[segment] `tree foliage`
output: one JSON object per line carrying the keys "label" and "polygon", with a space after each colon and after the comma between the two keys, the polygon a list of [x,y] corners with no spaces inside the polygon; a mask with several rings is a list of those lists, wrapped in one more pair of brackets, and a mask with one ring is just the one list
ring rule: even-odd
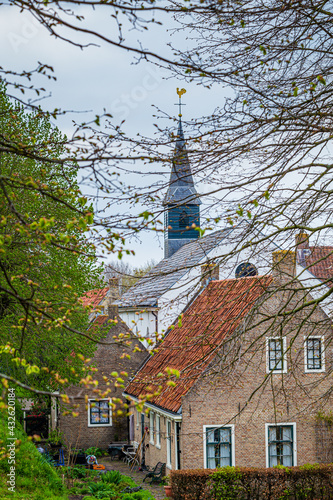
{"label": "tree foliage", "polygon": [[[92,209],[80,195],[77,180],[77,168],[75,164],[59,165],[54,160],[61,157],[66,139],[51,125],[49,120],[35,112],[26,114],[18,103],[11,103],[3,89],[0,95],[0,127],[3,138],[9,144],[13,139],[21,144],[22,150],[34,145],[50,160],[42,162],[10,153],[2,153],[0,157],[0,205],[1,209],[0,236],[0,333],[2,346],[9,343],[16,358],[25,359],[28,364],[47,368],[47,373],[39,372],[34,383],[45,387],[45,380],[50,378],[49,371],[57,372],[60,378],[73,380],[73,369],[82,364],[77,355],[87,356],[93,352],[95,345],[81,334],[87,326],[87,314],[82,308],[78,299],[98,279],[99,269],[96,264],[95,249],[87,240],[86,232],[93,217]],[[22,367],[18,359],[14,364],[8,352],[2,352],[2,366],[6,365],[7,374],[19,374],[21,381],[27,381],[29,369]]]}
{"label": "tree foliage", "polygon": [[[125,1],[105,3],[98,0],[79,2],[50,1],[42,4],[30,1],[10,3],[14,8],[28,10],[56,37],[82,47],[99,41],[131,51],[135,58],[155,62],[179,78],[211,88],[222,85],[230,88],[229,97],[213,114],[188,123],[188,153],[196,178],[206,183],[205,193],[200,196],[206,202],[205,211],[208,226],[214,228],[217,223],[232,225],[245,218],[249,222],[245,236],[235,242],[229,254],[220,256],[223,264],[243,250],[272,239],[290,247],[295,233],[306,231],[312,239],[321,238],[332,229],[331,121],[332,81],[332,3],[320,0],[312,2],[265,0],[261,2],[207,1],[143,2],[139,4]],[[13,248],[13,262],[19,258],[20,267],[10,272],[5,257],[1,266],[4,281],[0,306],[0,316],[5,328],[9,329],[14,305],[18,307],[17,321],[23,319],[14,335],[18,350],[31,324],[43,326],[43,334],[57,325],[59,333],[64,327],[74,335],[66,314],[68,301],[85,290],[83,286],[64,294],[66,279],[50,297],[53,284],[51,269],[70,272],[90,258],[90,247],[86,245],[82,232],[94,221],[93,241],[109,252],[118,252],[122,257],[127,236],[146,228],[161,229],[161,183],[147,183],[147,188],[126,185],[121,173],[130,171],[128,160],[137,160],[136,166],[156,162],[171,163],[170,135],[175,138],[174,130],[161,131],[159,138],[126,137],[120,124],[116,124],[109,113],[77,126],[71,138],[66,140],[53,131],[51,143],[45,129],[39,139],[34,140],[32,116],[46,127],[43,110],[31,103],[35,110],[23,128],[12,112],[12,133],[6,128],[0,132],[0,149],[10,168],[17,160],[24,166],[19,175],[7,174],[0,179],[3,204],[3,248],[6,254],[8,248],[21,238],[24,246],[24,265],[17,248]],[[187,51],[176,41],[169,53],[159,52],[154,38],[148,48],[139,42],[135,45],[126,42],[126,27],[141,30],[160,23],[164,15],[175,17],[180,32],[188,35]],[[78,191],[75,165],[79,165],[80,173],[106,200],[105,213],[125,201],[130,207],[126,214],[115,210],[111,218],[96,213],[93,221],[85,201]],[[118,39],[94,28],[83,8],[107,12],[118,28]],[[2,68],[2,75],[9,88],[20,88],[23,93],[29,90],[23,81],[34,77],[34,71],[24,71],[20,74]],[[51,77],[54,71],[47,64],[39,64],[35,72]],[[30,260],[28,238],[41,256],[41,266],[36,256]],[[70,221],[63,227],[54,213],[59,209]],[[51,211],[40,214],[38,200]],[[37,180],[27,172],[35,166],[38,171]],[[150,209],[139,213],[140,200]],[[5,232],[8,216],[13,230]],[[333,289],[328,287],[324,299],[329,298]],[[70,251],[74,263],[67,267]],[[322,301],[320,297],[311,303],[314,307]],[[29,106],[28,100],[22,93],[22,100]],[[89,276],[80,273],[82,281]],[[30,201],[25,205],[26,192]]]}
{"label": "tree foliage", "polygon": [[131,287],[142,277],[152,269],[156,264],[156,263],[153,259],[148,261],[140,267],[133,267],[128,263],[120,260],[116,261],[109,262],[105,267],[104,271],[104,275],[107,282],[111,278],[118,278],[120,282],[120,293],[123,294]]}
{"label": "tree foliage", "polygon": [[[216,7],[195,18],[191,24],[195,48],[186,54],[190,67],[200,65],[204,70],[202,75],[189,71],[189,78],[200,79],[209,85],[218,84],[227,85],[234,91],[223,107],[216,110],[214,116],[201,119],[202,131],[207,130],[209,139],[205,144],[205,152],[210,170],[227,168],[234,164],[235,169],[228,178],[224,178],[222,190],[228,192],[243,191],[242,201],[245,217],[247,208],[262,226],[271,225],[270,230],[273,234],[283,229],[289,237],[291,229],[305,229],[313,233],[330,227],[331,202],[330,147],[332,137],[330,127],[332,86],[331,79],[332,67],[330,53],[332,49],[331,2],[284,2],[266,1],[259,4],[255,2],[222,2]],[[182,20],[184,26],[188,26],[188,20],[185,16]],[[242,169],[237,168],[242,163]]]}

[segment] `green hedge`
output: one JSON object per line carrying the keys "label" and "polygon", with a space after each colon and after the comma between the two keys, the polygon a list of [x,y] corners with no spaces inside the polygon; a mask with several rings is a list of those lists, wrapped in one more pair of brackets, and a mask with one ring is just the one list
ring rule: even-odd
{"label": "green hedge", "polygon": [[333,500],[333,465],[319,465],[315,464],[288,468],[282,467],[262,469],[256,468],[244,468],[226,467],[215,470],[183,470],[171,472],[171,483],[174,500],[298,500]]}

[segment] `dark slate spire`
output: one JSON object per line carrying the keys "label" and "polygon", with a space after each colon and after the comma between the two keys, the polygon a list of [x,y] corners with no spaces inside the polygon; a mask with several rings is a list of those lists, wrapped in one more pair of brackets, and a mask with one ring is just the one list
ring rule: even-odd
{"label": "dark slate spire", "polygon": [[163,205],[177,204],[178,205],[185,203],[193,205],[200,205],[201,203],[196,190],[194,184],[187,152],[184,135],[182,127],[181,114],[179,120],[177,135],[176,145],[173,160],[169,188],[163,201]]}
{"label": "dark slate spire", "polygon": [[165,258],[169,258],[184,245],[198,239],[199,235],[200,221],[200,206],[201,202],[195,188],[191,171],[182,125],[181,116],[181,97],[187,90],[177,88],[177,93],[179,97],[179,119],[177,136],[172,165],[169,187],[163,202],[165,208],[164,233],[165,239],[164,252]]}

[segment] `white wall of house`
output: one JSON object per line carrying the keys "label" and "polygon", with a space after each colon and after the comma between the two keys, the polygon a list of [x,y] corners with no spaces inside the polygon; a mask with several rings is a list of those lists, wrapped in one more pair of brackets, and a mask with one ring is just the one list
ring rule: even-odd
{"label": "white wall of house", "polygon": [[[120,308],[119,315],[121,318],[133,332],[135,334],[146,338],[155,339],[156,325],[156,318],[152,311],[140,309],[136,310],[128,310],[122,311]],[[150,344],[146,341],[142,341],[146,348],[148,348]]]}
{"label": "white wall of house", "polygon": [[[296,267],[296,275],[298,279],[302,284],[305,288],[309,290],[313,299],[318,300],[320,299],[320,306],[323,310],[329,317],[333,317],[333,301],[332,294],[330,294],[330,288],[324,284],[318,279],[312,275],[312,273],[302,267],[301,265],[297,264]],[[328,297],[324,296],[329,293]]]}
{"label": "white wall of house", "polygon": [[[235,255],[231,256],[237,242],[241,249],[244,226],[241,224],[234,229],[194,267],[187,271],[184,276],[158,299],[156,312],[158,316],[157,329],[158,334],[163,334],[177,319],[186,306],[198,292],[202,286],[201,277],[201,267],[205,262],[214,260],[219,263],[219,279],[235,278],[235,271],[238,265],[248,262],[255,266],[259,275],[265,275],[271,273],[272,261],[272,252],[278,250],[278,246],[269,241],[265,241],[252,247],[241,250]],[[143,337],[155,339],[156,325],[156,318],[152,311],[146,310],[134,310],[130,308],[126,311],[120,309],[120,316],[133,332]],[[315,299],[322,297],[329,289],[310,273],[298,264],[296,270],[297,275],[304,286],[314,288],[311,293]],[[333,300],[328,296],[321,304],[326,314],[333,317]],[[149,347],[148,342],[143,341],[144,347]]]}
{"label": "white wall of house", "polygon": [[[176,321],[179,316],[188,303],[199,290],[201,285],[201,267],[205,262],[213,260],[217,262],[222,259],[219,269],[219,279],[235,278],[235,270],[240,263],[251,262],[257,269],[259,275],[264,275],[270,273],[272,265],[272,252],[279,248],[275,245],[266,242],[254,248],[244,249],[238,254],[224,261],[224,256],[228,256],[232,252],[237,234],[237,227],[229,238],[221,241],[220,245],[214,248],[194,267],[190,270],[158,300],[159,312],[158,317],[159,333],[166,331],[171,324]],[[241,234],[239,229],[239,239]]]}

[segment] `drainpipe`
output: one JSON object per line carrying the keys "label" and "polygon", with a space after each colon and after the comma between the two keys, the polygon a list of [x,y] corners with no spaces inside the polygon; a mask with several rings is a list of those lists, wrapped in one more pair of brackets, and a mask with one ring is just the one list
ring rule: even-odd
{"label": "drainpipe", "polygon": [[152,313],[155,318],[155,332],[158,333],[158,312],[155,313],[153,310]]}

